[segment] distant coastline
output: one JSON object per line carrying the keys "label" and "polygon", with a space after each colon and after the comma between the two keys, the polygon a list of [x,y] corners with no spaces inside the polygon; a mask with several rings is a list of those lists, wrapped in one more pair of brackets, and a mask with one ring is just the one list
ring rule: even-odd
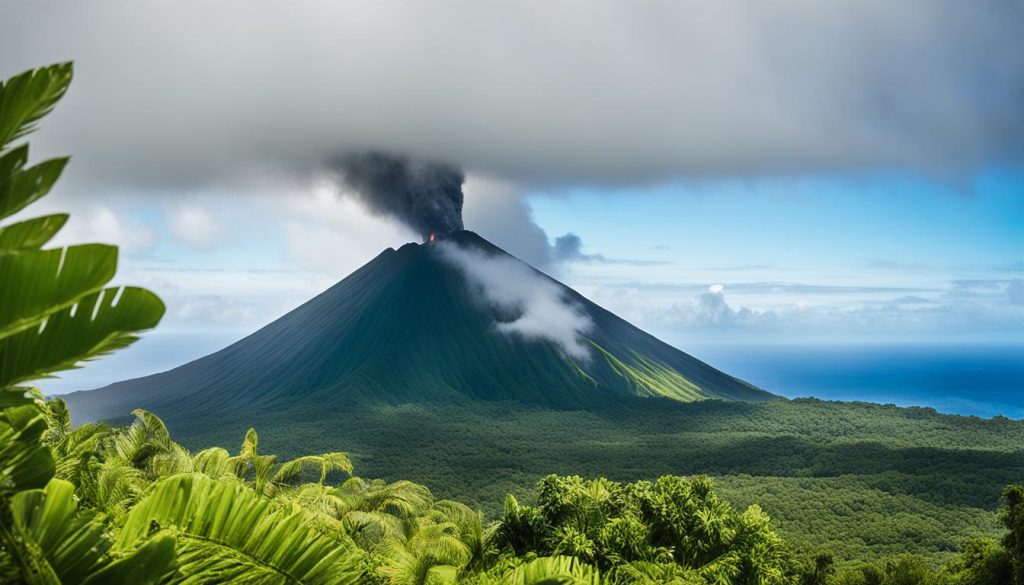
{"label": "distant coastline", "polygon": [[1012,418],[1024,418],[1024,343],[973,343],[957,344],[933,343],[779,344],[709,345],[691,349],[693,355],[765,389],[789,398],[813,397],[825,400],[862,401],[905,406],[927,406],[943,413],[991,417],[1000,415]]}

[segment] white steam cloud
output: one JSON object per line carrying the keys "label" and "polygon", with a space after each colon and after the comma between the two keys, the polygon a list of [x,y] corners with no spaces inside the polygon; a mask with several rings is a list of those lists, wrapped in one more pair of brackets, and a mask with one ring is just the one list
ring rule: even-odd
{"label": "white steam cloud", "polygon": [[589,360],[590,352],[583,335],[592,328],[593,323],[579,305],[567,298],[558,286],[515,258],[504,256],[495,256],[442,241],[435,245],[443,258],[462,272],[475,292],[490,305],[501,311],[508,311],[517,315],[513,320],[496,322],[496,329],[503,334],[517,335],[529,340],[544,340],[556,344],[561,351],[574,359]]}

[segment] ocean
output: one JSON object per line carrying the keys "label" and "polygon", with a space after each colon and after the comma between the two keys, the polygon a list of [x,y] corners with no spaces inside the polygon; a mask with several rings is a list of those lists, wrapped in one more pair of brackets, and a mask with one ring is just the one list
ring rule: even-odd
{"label": "ocean", "polygon": [[899,344],[748,345],[733,346],[715,345],[690,350],[693,355],[737,377],[787,398],[810,397],[832,400],[877,402],[885,404],[929,406],[941,412],[986,417],[1001,415],[1013,418],[1024,418],[1024,344],[943,343]]}

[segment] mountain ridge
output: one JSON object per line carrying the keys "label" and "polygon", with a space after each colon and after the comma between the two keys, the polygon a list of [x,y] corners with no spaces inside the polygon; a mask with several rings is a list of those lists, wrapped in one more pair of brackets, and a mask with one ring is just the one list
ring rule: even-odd
{"label": "mountain ridge", "polygon": [[574,360],[549,342],[496,331],[494,324],[508,316],[480,302],[459,270],[434,251],[442,245],[454,245],[496,258],[515,258],[473,232],[459,231],[440,236],[437,243],[407,244],[397,249],[389,248],[350,275],[272,323],[221,350],[168,371],[63,396],[78,422],[123,416],[138,406],[169,417],[226,409],[270,408],[298,400],[401,403],[466,398],[473,400],[510,400],[558,408],[589,408],[644,397],[662,397],[684,402],[707,399],[762,401],[776,396],[725,374],[640,330],[544,273],[529,267],[535,274],[553,284],[594,323],[585,340],[591,355],[589,360]]}

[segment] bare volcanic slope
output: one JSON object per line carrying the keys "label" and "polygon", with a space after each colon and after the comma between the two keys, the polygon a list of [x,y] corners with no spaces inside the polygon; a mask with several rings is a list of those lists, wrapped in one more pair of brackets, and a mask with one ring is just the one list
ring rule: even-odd
{"label": "bare volcanic slope", "polygon": [[441,246],[451,245],[493,258],[513,258],[471,231],[457,231],[438,238],[436,243],[408,244],[397,250],[389,249],[329,289],[264,328],[222,350],[169,371],[65,396],[76,423],[125,416],[132,408],[145,408],[171,420],[229,411],[235,414],[307,403],[324,406],[358,403],[442,402],[452,400],[506,400],[556,408],[589,409],[656,395],[684,402],[709,399],[763,401],[775,396],[730,376],[654,338],[558,282],[530,269],[531,273],[550,282],[593,323],[581,340],[588,356],[572,357],[553,342],[501,331],[496,324],[517,317],[484,304],[467,284],[465,273],[443,257]]}

